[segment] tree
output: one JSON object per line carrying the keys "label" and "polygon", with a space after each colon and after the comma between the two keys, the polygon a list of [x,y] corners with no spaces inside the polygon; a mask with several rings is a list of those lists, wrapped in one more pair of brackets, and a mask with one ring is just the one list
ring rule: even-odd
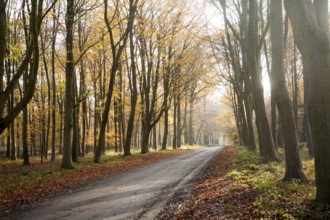
{"label": "tree", "polygon": [[135,56],[134,38],[133,31],[133,27],[130,31],[130,46],[129,50],[130,50],[131,71],[131,76],[127,76],[129,77],[129,82],[131,94],[130,113],[128,122],[124,148],[124,155],[127,155],[126,156],[131,154],[131,142],[134,126],[134,121],[136,113],[136,109],[138,94],[137,82],[137,78]]}
{"label": "tree", "polygon": [[308,95],[308,115],[310,122],[312,137],[315,153],[315,162],[316,196],[316,200],[321,203],[330,204],[330,174],[328,171],[330,168],[330,152],[329,148],[330,138],[330,80],[329,75],[330,69],[329,58],[330,52],[328,32],[327,22],[328,20],[328,13],[317,13],[317,9],[323,8],[324,9],[328,8],[328,1],[322,0],[312,2],[311,0],[285,0],[285,7],[291,22],[293,32],[298,48],[302,54],[305,82],[308,83],[307,91]]}
{"label": "tree", "polygon": [[[253,102],[252,91],[253,87],[248,68],[248,56],[247,52],[248,44],[248,35],[249,1],[237,1],[239,7],[233,7],[239,15],[239,24],[236,28],[229,19],[227,11],[229,11],[231,4],[224,0],[219,0],[225,21],[225,32],[220,45],[217,45],[211,41],[213,53],[217,60],[220,72],[221,79],[233,85],[231,88],[234,92],[229,94],[233,96],[231,99],[231,104],[234,110],[237,123],[237,127],[241,144],[247,146],[250,150],[255,151],[256,149],[256,144],[253,123]],[[224,50],[224,58],[219,57],[222,47]],[[222,64],[226,67],[221,68]]]}
{"label": "tree", "polygon": [[74,76],[74,67],[73,44],[73,31],[75,13],[74,8],[74,0],[67,0],[66,17],[66,65],[65,72],[66,76],[65,91],[65,101],[64,105],[65,110],[64,117],[64,134],[63,151],[63,155],[61,167],[67,169],[74,169],[72,158],[72,136],[73,122],[74,100],[74,93],[73,89],[74,89],[73,85],[75,77]]}
{"label": "tree", "polygon": [[104,0],[104,8],[105,6],[104,18],[106,25],[110,38],[110,43],[112,55],[112,64],[110,72],[110,77],[104,110],[102,114],[102,120],[100,125],[100,129],[99,138],[94,157],[94,163],[100,163],[101,154],[105,146],[105,138],[106,126],[109,118],[110,106],[112,98],[113,93],[116,74],[118,70],[121,56],[126,46],[127,41],[129,37],[129,33],[133,26],[135,13],[137,6],[138,0],[129,0],[129,5],[127,17],[127,24],[125,28],[117,40],[114,31],[117,24],[115,24],[117,19],[121,20],[119,13],[120,13],[120,6],[119,1],[115,1],[115,12],[113,16],[110,21],[108,14],[108,0]]}
{"label": "tree", "polygon": [[260,153],[264,161],[276,161],[277,157],[273,140],[265,108],[263,88],[261,76],[259,69],[258,61],[260,55],[260,51],[258,43],[257,18],[257,0],[249,0],[249,15],[248,38],[248,46],[247,50],[248,62],[248,71],[251,77],[253,84],[253,93],[254,107],[256,115],[256,120],[259,137],[259,141]]}
{"label": "tree", "polygon": [[292,104],[287,86],[284,69],[284,48],[283,25],[282,0],[270,2],[271,11],[270,16],[270,22],[272,49],[272,68],[270,74],[271,88],[272,94],[274,94],[282,125],[285,151],[285,161],[286,167],[284,180],[298,179],[305,181],[306,177],[302,169],[302,165],[299,151],[296,124],[295,122]]}
{"label": "tree", "polygon": [[58,6],[58,14],[56,14],[56,9],[55,5],[52,12],[53,14],[53,24],[52,29],[53,27],[53,32],[51,42],[51,58],[52,86],[52,149],[51,160],[53,161],[55,160],[56,150],[56,86],[55,67],[55,61],[56,63],[55,56],[56,43],[57,33],[59,25],[58,21],[59,17],[59,13],[60,11]]}
{"label": "tree", "polygon": [[[31,4],[30,23],[30,35],[29,44],[26,50],[25,56],[23,58],[13,77],[8,83],[6,88],[4,88],[3,80],[4,74],[4,64],[5,54],[7,42],[7,28],[6,7],[9,0],[0,0],[0,41],[1,39],[0,48],[0,116],[1,114],[0,123],[0,134],[11,124],[18,115],[27,105],[33,96],[37,79],[39,64],[39,49],[38,40],[40,29],[41,24],[43,19],[50,10],[43,11],[43,1],[41,0],[35,1],[31,0],[30,6]],[[22,98],[19,102],[15,104],[11,110],[7,112],[5,116],[3,117],[5,110],[6,103],[9,99],[8,98],[14,90],[23,74],[26,70],[32,58],[33,59],[32,64],[30,68],[29,75],[29,79],[27,85],[27,89]]]}

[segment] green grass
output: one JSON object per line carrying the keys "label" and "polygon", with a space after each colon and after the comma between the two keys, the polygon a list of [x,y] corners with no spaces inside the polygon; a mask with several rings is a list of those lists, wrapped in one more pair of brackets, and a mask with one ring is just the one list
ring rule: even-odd
{"label": "green grass", "polygon": [[[311,215],[315,216],[315,219],[322,219],[326,215],[330,213],[328,207],[321,206],[312,202],[315,198],[314,167],[314,161],[309,159],[307,150],[302,148],[301,153],[303,160],[303,167],[309,181],[305,183],[301,183],[298,181],[282,182],[285,173],[284,154],[283,149],[279,149],[279,154],[280,162],[268,163],[269,164],[262,163],[259,157],[254,153],[249,151],[245,148],[241,147],[235,147],[238,153],[235,157],[231,166],[231,171],[226,175],[243,188],[258,192],[258,196],[252,204],[254,215],[263,218],[296,219],[304,218]],[[325,212],[318,212],[319,209],[325,210]]]}

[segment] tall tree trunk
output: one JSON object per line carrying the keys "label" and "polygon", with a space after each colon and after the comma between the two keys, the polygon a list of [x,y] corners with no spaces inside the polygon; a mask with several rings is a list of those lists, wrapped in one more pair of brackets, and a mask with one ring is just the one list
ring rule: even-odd
{"label": "tall tree trunk", "polygon": [[285,164],[286,166],[284,180],[288,180],[297,179],[305,181],[306,177],[303,171],[298,144],[297,131],[292,104],[287,86],[284,68],[284,57],[283,24],[282,1],[271,1],[271,13],[270,17],[271,27],[272,55],[272,69],[270,74],[271,84],[271,90],[274,95],[283,127],[283,132],[285,152]]}
{"label": "tall tree trunk", "polygon": [[64,105],[62,100],[59,96],[58,98],[59,102],[60,116],[60,124],[59,128],[60,126],[59,142],[60,142],[59,147],[59,154],[63,155],[63,146],[64,142],[63,137],[64,128],[62,127],[64,127],[63,123],[64,117],[63,118],[64,112]]}
{"label": "tall tree trunk", "polygon": [[[297,63],[296,45],[294,43],[293,49],[294,57],[293,61],[292,81],[292,90],[293,104],[293,108],[295,124],[298,125],[298,92],[299,94],[298,88]],[[297,133],[298,135],[298,130]]]}
{"label": "tall tree trunk", "polygon": [[[316,200],[321,203],[330,204],[330,172],[330,152],[329,148],[330,138],[330,81],[329,74],[330,70],[329,59],[330,54],[328,33],[327,28],[321,23],[329,21],[326,12],[323,17],[316,13],[314,6],[311,0],[285,0],[285,7],[291,22],[294,36],[303,59],[304,74],[306,75],[306,80],[309,84],[307,92],[310,96],[308,100],[308,111],[311,128],[315,154],[315,166],[316,192]],[[327,1],[319,1],[318,7],[322,7],[327,8]]]}
{"label": "tall tree trunk", "polygon": [[[5,68],[4,64],[6,52],[7,44],[7,20],[6,9],[7,1],[3,0],[0,0],[0,44],[0,88],[0,92],[2,92],[4,91],[4,87],[3,78],[5,74]],[[0,112],[0,116],[1,114],[3,112]]]}
{"label": "tall tree trunk", "polygon": [[51,161],[54,161],[56,157],[56,89],[55,62],[55,55],[56,43],[58,24],[56,17],[56,9],[54,6],[53,11],[53,33],[51,43],[51,61],[52,81],[52,129],[52,135],[51,133],[52,139],[52,143]]}
{"label": "tall tree trunk", "polygon": [[74,99],[73,89],[74,73],[74,68],[73,45],[73,37],[74,15],[75,11],[74,10],[74,0],[67,0],[67,4],[66,27],[67,31],[66,40],[66,70],[65,99],[64,130],[63,153],[63,155],[61,167],[66,169],[70,169],[74,168],[72,158],[72,141],[73,121],[73,117],[74,105],[73,107]]}
{"label": "tall tree trunk", "polygon": [[[169,125],[169,102],[168,97],[170,88],[169,87],[169,76],[170,72],[169,68],[171,67],[167,67],[166,73],[164,77],[163,83],[164,91],[165,92],[164,95],[164,128],[162,146],[161,150],[166,150],[167,146],[168,135]],[[170,51],[169,54],[171,51],[170,49]],[[168,59],[170,59],[169,57]]]}
{"label": "tall tree trunk", "polygon": [[[26,70],[32,58],[33,59],[32,64],[30,71],[28,85],[28,89],[20,101],[16,103],[15,107],[9,112],[8,111],[4,118],[0,117],[0,134],[9,126],[24,108],[25,108],[32,98],[34,93],[37,80],[39,64],[39,50],[38,39],[40,28],[42,22],[43,16],[43,0],[37,1],[31,1],[30,8],[30,29],[31,37],[29,45],[26,50],[20,64],[16,70],[13,78],[7,85],[6,90],[3,90],[3,81],[0,85],[0,115],[4,115],[5,105],[10,95],[15,89],[19,81]],[[6,22],[6,5],[8,1],[0,0],[0,38],[6,39],[7,30],[2,28],[6,28],[6,24],[3,23]],[[0,63],[4,61],[2,55],[6,51],[0,51]],[[7,43],[0,43],[0,49],[6,49],[6,47],[2,48]],[[3,75],[0,75],[0,78],[3,79]],[[0,74],[2,74],[1,70]]]}
{"label": "tall tree trunk", "polygon": [[187,120],[188,114],[187,115],[188,110],[187,112],[188,106],[188,96],[189,95],[185,94],[185,111],[184,122],[185,120],[184,127],[184,144],[187,145],[188,145],[189,141],[189,132]]}
{"label": "tall tree trunk", "polygon": [[152,130],[152,145],[155,151],[156,150],[157,152],[157,128],[155,125]]}
{"label": "tall tree trunk", "polygon": [[173,113],[174,111],[173,118],[173,130],[172,145],[173,149],[177,149],[177,100],[176,96],[178,95],[175,95],[174,102],[174,108]]}
{"label": "tall tree trunk", "polygon": [[193,121],[193,111],[194,107],[193,109],[194,102],[193,93],[195,92],[191,91],[189,103],[190,104],[189,111],[189,115],[188,117],[189,121],[188,125],[189,123],[189,145],[191,145],[195,144],[194,142],[194,138]]}
{"label": "tall tree trunk", "polygon": [[116,75],[116,73],[119,67],[119,63],[122,53],[126,46],[130,31],[133,27],[134,17],[136,9],[136,1],[130,0],[129,7],[128,23],[124,32],[120,39],[121,41],[118,43],[114,41],[112,24],[108,16],[108,0],[104,0],[104,5],[105,9],[104,14],[104,18],[108,31],[110,35],[110,43],[112,51],[112,66],[110,72],[110,77],[107,94],[106,96],[106,100],[104,108],[100,125],[100,129],[99,138],[96,150],[94,157],[94,162],[99,163],[101,158],[101,154],[105,147],[105,138],[106,126],[109,118],[110,106],[111,103]]}
{"label": "tall tree trunk", "polygon": [[[248,133],[248,149],[252,151],[254,151],[257,149],[255,136],[255,132],[253,124],[253,119],[252,94],[252,83],[249,74],[249,72],[244,71],[243,80],[245,85],[245,89],[243,94],[244,106],[245,106],[246,118]],[[241,25],[242,29],[241,34],[242,39],[243,39],[241,48],[242,50],[242,65],[245,70],[248,70],[248,52],[247,48],[248,42],[248,34],[249,28],[248,30],[249,20],[249,2],[247,1],[242,1],[242,20]]]}
{"label": "tall tree trunk", "polygon": [[[23,153],[23,163],[25,166],[30,165],[29,155],[28,142],[28,107],[27,107],[23,109],[23,116],[22,133]],[[27,73],[24,73],[23,78],[23,91],[25,92],[27,88],[26,89],[27,83]]]}
{"label": "tall tree trunk", "polygon": [[[312,138],[310,120],[308,111],[310,110],[308,109],[309,103],[309,99],[310,99],[309,95],[307,91],[309,90],[309,83],[306,79],[306,73],[303,74],[304,84],[304,130],[306,138],[309,155],[310,158],[314,158],[314,148]],[[304,71],[305,73],[305,70]]]}
{"label": "tall tree trunk", "polygon": [[[164,114],[164,130],[163,135],[162,148],[160,149],[165,150],[166,150],[167,146],[168,134],[168,128],[169,122],[168,117],[169,119],[169,114],[168,109],[165,109]],[[167,108],[167,101],[164,107]]]}
{"label": "tall tree trunk", "polygon": [[248,71],[251,76],[253,83],[253,97],[256,116],[257,126],[259,137],[259,142],[260,152],[261,156],[265,162],[276,161],[277,157],[271,132],[266,112],[264,98],[264,93],[261,76],[258,65],[258,61],[259,55],[258,56],[257,33],[257,0],[249,0],[249,19],[248,42]]}
{"label": "tall tree trunk", "polygon": [[[11,147],[10,154],[11,160],[16,160],[16,144],[15,129],[16,131],[15,126],[15,120],[11,123],[10,128],[11,126],[10,130],[11,142]],[[11,105],[10,103],[10,109],[13,109],[15,100],[14,99],[14,92],[12,92],[10,100]]]}
{"label": "tall tree trunk", "polygon": [[[79,147],[80,143],[79,132],[79,127],[78,125],[79,121],[79,117],[77,109],[78,107],[75,102],[73,105],[74,106],[73,113],[73,124],[72,128],[73,132],[72,137],[72,161],[74,162],[78,162]],[[74,83],[76,83],[75,81]],[[74,93],[76,93],[75,91]]]}
{"label": "tall tree trunk", "polygon": [[179,93],[177,99],[178,104],[177,109],[177,148],[181,149],[181,143],[182,139],[181,137],[182,133],[181,120],[181,96]]}
{"label": "tall tree trunk", "polygon": [[87,98],[85,80],[85,70],[83,60],[81,60],[80,65],[80,97],[82,97],[82,126],[81,149],[81,156],[84,157],[85,157],[86,149],[86,138],[87,128],[86,130],[87,124]]}
{"label": "tall tree trunk", "polygon": [[271,95],[271,127],[272,135],[274,143],[275,148],[276,147],[278,146],[277,139],[278,130],[277,129],[277,108],[275,98],[273,92]]}
{"label": "tall tree trunk", "polygon": [[[85,65],[83,57],[82,56],[79,63],[80,73],[79,90],[79,94],[78,96],[80,100],[82,109],[82,119],[81,142],[80,139],[80,128],[78,123],[77,129],[79,143],[78,145],[79,149],[78,150],[79,156],[85,156],[86,146],[86,134],[87,112],[87,105],[86,100],[87,98],[85,80]],[[84,31],[82,23],[82,19],[79,19],[78,24],[78,42],[80,55],[84,53],[85,42],[87,41],[87,37],[84,39],[83,37]],[[77,119],[79,122],[80,112],[80,103],[77,103]],[[79,17],[83,15],[81,15],[81,10],[84,10],[80,8],[79,13]]]}
{"label": "tall tree trunk", "polygon": [[131,154],[131,145],[132,137],[134,126],[134,122],[136,111],[136,107],[138,95],[137,84],[137,77],[136,68],[134,46],[134,42],[133,29],[131,29],[130,32],[130,51],[131,71],[131,77],[129,78],[131,87],[131,100],[130,113],[128,122],[126,135],[124,149],[124,155],[127,155],[126,156]]}
{"label": "tall tree trunk", "polygon": [[113,121],[114,125],[114,137],[115,141],[114,145],[115,149],[115,152],[118,152],[119,135],[118,132],[118,105],[117,98],[115,98],[113,106],[114,122]]}

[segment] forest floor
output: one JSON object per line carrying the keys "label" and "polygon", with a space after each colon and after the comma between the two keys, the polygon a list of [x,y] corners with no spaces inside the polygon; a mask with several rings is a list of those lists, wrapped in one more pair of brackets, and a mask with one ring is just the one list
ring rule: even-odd
{"label": "forest floor", "polygon": [[181,155],[191,151],[193,148],[185,148],[178,150],[155,151],[148,154],[142,154],[136,153],[130,156],[126,157],[112,153],[111,155],[103,155],[101,163],[97,164],[92,163],[92,155],[80,159],[79,163],[75,163],[75,169],[71,170],[60,169],[61,158],[59,157],[53,162],[45,159],[42,165],[39,158],[31,157],[31,166],[22,166],[22,160],[12,161],[8,159],[1,158],[0,169],[0,213],[4,214],[8,214],[15,210],[24,208],[41,202],[81,187],[89,183],[98,181],[111,176],[118,174],[149,164],[175,156]]}
{"label": "forest floor", "polygon": [[[254,154],[243,148],[239,147],[228,147],[216,157],[212,161],[206,171],[196,182],[191,184],[183,191],[177,194],[167,204],[158,215],[157,219],[178,219],[182,220],[201,219],[330,219],[330,207],[317,204],[312,200],[315,198],[315,186],[314,177],[313,160],[308,159],[307,154],[302,151],[304,170],[310,180],[304,184],[297,181],[285,182],[281,181],[284,175],[284,162],[265,164],[261,163],[259,158]],[[279,154],[282,159],[284,157],[282,149]]]}

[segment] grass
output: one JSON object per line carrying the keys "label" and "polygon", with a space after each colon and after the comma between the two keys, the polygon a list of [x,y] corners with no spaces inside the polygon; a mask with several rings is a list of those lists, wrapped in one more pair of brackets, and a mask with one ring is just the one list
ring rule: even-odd
{"label": "grass", "polygon": [[330,215],[330,207],[324,206],[314,203],[316,188],[315,189],[314,172],[314,161],[308,158],[307,150],[303,149],[300,151],[303,159],[303,167],[309,182],[301,183],[295,180],[288,182],[281,181],[285,174],[284,153],[282,149],[279,149],[280,162],[268,163],[269,164],[262,163],[259,157],[253,153],[242,147],[235,147],[237,152],[237,153],[232,163],[230,171],[227,173],[227,177],[234,181],[232,187],[233,189],[237,188],[240,190],[255,191],[258,195],[249,208],[249,214],[257,218],[294,219],[304,219],[308,218],[319,219],[329,219]]}

